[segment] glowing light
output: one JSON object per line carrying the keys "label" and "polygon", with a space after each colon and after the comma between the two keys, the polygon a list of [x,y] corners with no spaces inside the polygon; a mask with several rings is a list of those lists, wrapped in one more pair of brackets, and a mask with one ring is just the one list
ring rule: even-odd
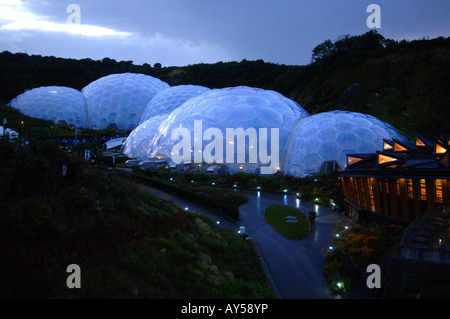
{"label": "glowing light", "polygon": [[438,144],[436,144],[435,151],[436,154],[443,154],[447,152],[447,150],[445,148]]}
{"label": "glowing light", "polygon": [[397,143],[395,143],[394,146],[394,151],[406,151],[407,149],[401,145]]}
{"label": "glowing light", "polygon": [[397,158],[395,158],[388,156],[380,154],[379,153],[378,160],[378,164],[382,164],[392,162],[397,161]]}
{"label": "glowing light", "polygon": [[349,165],[353,164],[362,160],[361,158],[350,156],[348,156],[347,163],[347,165]]}

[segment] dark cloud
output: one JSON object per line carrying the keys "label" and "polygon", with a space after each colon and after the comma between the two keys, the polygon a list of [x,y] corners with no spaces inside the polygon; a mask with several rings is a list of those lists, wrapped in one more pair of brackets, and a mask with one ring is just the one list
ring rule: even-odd
{"label": "dark cloud", "polygon": [[65,9],[73,2],[81,7],[81,24],[107,28],[113,31],[126,33],[130,36],[111,35],[98,37],[79,35],[70,35],[60,30],[49,31],[45,28],[5,30],[4,25],[8,23],[0,13],[0,50],[8,50],[77,58],[82,57],[101,58],[106,56],[120,60],[132,60],[138,63],[149,63],[160,62],[164,65],[184,65],[194,63],[249,59],[256,59],[285,64],[305,64],[309,62],[312,48],[327,39],[333,39],[346,34],[361,34],[367,32],[366,20],[369,14],[365,10],[370,3],[378,3],[382,10],[382,28],[378,31],[386,37],[397,39],[415,39],[425,37],[449,36],[450,24],[448,17],[450,1],[446,0],[421,1],[417,0],[380,0],[376,1],[346,0],[339,1],[331,0],[304,1],[298,0],[138,0],[131,1],[117,0],[5,0],[5,3],[21,4],[19,8],[40,19],[51,23],[56,29],[65,22],[69,14]]}

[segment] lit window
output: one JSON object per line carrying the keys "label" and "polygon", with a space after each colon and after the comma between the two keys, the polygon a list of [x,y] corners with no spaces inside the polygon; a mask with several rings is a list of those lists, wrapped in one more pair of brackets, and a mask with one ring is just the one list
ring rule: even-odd
{"label": "lit window", "polygon": [[378,164],[382,164],[391,162],[396,161],[397,161],[397,158],[390,157],[385,155],[379,154],[378,159]]}
{"label": "lit window", "polygon": [[436,179],[435,183],[436,195],[436,202],[439,203],[443,203],[443,195],[442,180],[440,179]]}
{"label": "lit window", "polygon": [[369,193],[370,199],[371,211],[375,211],[375,206],[374,197],[372,181],[374,179],[370,179],[372,180],[369,180]]}
{"label": "lit window", "polygon": [[389,150],[393,149],[392,145],[388,144],[390,143],[384,142],[383,146],[383,150]]}
{"label": "lit window", "polygon": [[426,184],[425,179],[420,179],[420,186],[421,196],[421,200],[427,200],[426,191]]}
{"label": "lit window", "polygon": [[353,164],[362,160],[363,159],[355,157],[349,156],[348,157],[348,165],[349,165]]}
{"label": "lit window", "polygon": [[447,152],[447,150],[439,144],[436,143],[435,152],[437,154],[443,154]]}
{"label": "lit window", "polygon": [[401,145],[397,143],[395,143],[394,146],[394,151],[406,151],[407,149]]}
{"label": "lit window", "polygon": [[414,197],[413,190],[413,184],[412,179],[407,179],[407,190],[408,196],[409,198],[413,198]]}
{"label": "lit window", "polygon": [[424,142],[420,139],[417,137],[416,140],[416,146],[426,146]]}

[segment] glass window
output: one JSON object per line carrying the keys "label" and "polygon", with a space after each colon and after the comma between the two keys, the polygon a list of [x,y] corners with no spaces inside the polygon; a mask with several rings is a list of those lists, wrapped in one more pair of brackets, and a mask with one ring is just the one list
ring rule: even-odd
{"label": "glass window", "polygon": [[435,183],[436,195],[436,202],[439,203],[443,203],[443,193],[442,180],[440,179],[436,179]]}
{"label": "glass window", "polygon": [[375,211],[374,195],[373,191],[373,187],[372,180],[374,179],[369,179],[368,184],[370,200],[371,211]]}
{"label": "glass window", "polygon": [[420,179],[420,186],[421,196],[421,200],[427,200],[426,191],[426,184],[425,179]]}
{"label": "glass window", "polygon": [[413,184],[412,179],[407,179],[407,193],[409,198],[413,198],[414,197],[413,190]]}

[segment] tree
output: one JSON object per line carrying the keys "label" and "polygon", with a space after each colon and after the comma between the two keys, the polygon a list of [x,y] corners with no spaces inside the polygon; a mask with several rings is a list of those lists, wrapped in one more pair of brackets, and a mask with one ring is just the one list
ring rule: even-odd
{"label": "tree", "polygon": [[325,57],[326,57],[330,56],[333,52],[335,47],[332,41],[328,39],[324,42],[320,44],[313,49],[312,62],[315,62]]}

